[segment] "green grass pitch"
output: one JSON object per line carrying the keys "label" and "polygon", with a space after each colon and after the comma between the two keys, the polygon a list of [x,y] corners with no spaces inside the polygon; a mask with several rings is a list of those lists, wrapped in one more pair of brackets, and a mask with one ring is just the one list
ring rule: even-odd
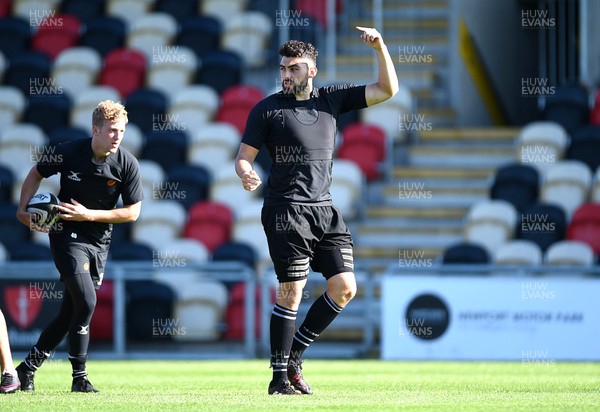
{"label": "green grass pitch", "polygon": [[21,392],[0,396],[0,411],[140,411],[190,411],[207,410],[224,411],[251,410],[374,411],[378,410],[501,411],[600,411],[600,363],[561,363],[529,364],[502,362],[389,362],[374,360],[308,360],[304,364],[305,377],[316,393],[311,396],[269,396],[266,392],[271,373],[266,360],[238,361],[89,361],[88,368],[91,382],[102,392],[98,394],[70,393],[70,365],[68,361],[55,360],[43,366],[36,376],[36,393]]}

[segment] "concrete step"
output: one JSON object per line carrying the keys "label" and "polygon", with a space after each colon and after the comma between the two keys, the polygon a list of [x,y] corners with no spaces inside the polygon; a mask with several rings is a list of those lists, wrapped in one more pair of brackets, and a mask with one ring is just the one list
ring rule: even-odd
{"label": "concrete step", "polygon": [[447,166],[435,167],[431,166],[425,167],[426,166],[414,167],[399,166],[394,168],[393,175],[394,179],[400,180],[407,179],[435,179],[440,181],[457,180],[464,180],[480,182],[488,182],[494,175],[496,167],[465,167]]}
{"label": "concrete step", "polygon": [[419,138],[419,142],[427,143],[428,142],[470,142],[477,141],[513,143],[521,129],[513,127],[472,127],[470,128],[437,128],[427,131],[421,131]]}
{"label": "concrete step", "polygon": [[386,205],[374,206],[369,206],[366,211],[366,218],[373,219],[399,219],[403,218],[426,219],[433,219],[450,220],[463,219],[469,209],[469,206],[461,205],[455,205],[439,206],[432,203],[418,206],[407,205],[391,206]]}
{"label": "concrete step", "polygon": [[382,193],[384,201],[386,205],[424,206],[428,204],[434,203],[439,206],[461,206],[468,207],[477,202],[486,199],[489,195],[488,185],[484,182],[480,182],[475,186],[448,186],[440,185],[434,180],[429,183],[425,181],[412,180],[410,181],[402,181],[395,185],[390,185],[384,188]]}
{"label": "concrete step", "polygon": [[459,148],[450,147],[422,146],[416,146],[409,148],[410,164],[417,166],[435,166],[440,165],[447,166],[451,165],[462,166],[466,165],[483,167],[488,166],[498,167],[505,164],[513,162],[517,160],[516,154],[513,148],[497,147],[473,147],[467,148],[463,147]]}

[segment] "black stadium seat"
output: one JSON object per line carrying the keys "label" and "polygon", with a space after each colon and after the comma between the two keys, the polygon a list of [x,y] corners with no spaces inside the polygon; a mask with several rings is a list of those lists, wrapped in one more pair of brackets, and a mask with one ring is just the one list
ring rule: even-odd
{"label": "black stadium seat", "polygon": [[442,260],[443,264],[486,264],[490,263],[490,258],[488,253],[485,248],[479,245],[470,243],[458,243],[447,248],[444,252],[443,258]]}
{"label": "black stadium seat", "polygon": [[535,243],[545,252],[550,245],[566,238],[567,219],[565,211],[557,205],[537,203],[528,207],[523,210],[517,224],[515,235],[517,239],[529,240]]}
{"label": "black stadium seat", "polygon": [[155,5],[154,8],[156,12],[163,12],[171,15],[181,24],[192,16],[194,16],[198,14],[199,5],[197,0],[158,0]]}
{"label": "black stadium seat", "polygon": [[114,49],[122,48],[124,45],[126,30],[126,23],[121,19],[114,16],[103,16],[87,22],[86,29],[79,42],[79,46],[86,46],[95,49],[100,55],[104,56]]}
{"label": "black stadium seat", "polygon": [[545,106],[543,112],[543,119],[556,122],[562,125],[569,134],[573,134],[576,130],[586,124],[588,120],[590,111],[587,91],[580,85],[564,85],[556,88],[555,93],[547,97]]}
{"label": "black stadium seat", "polygon": [[81,22],[86,23],[104,15],[104,8],[105,0],[62,0],[61,5],[61,12],[77,17]]}
{"label": "black stadium seat", "polygon": [[141,158],[146,159],[153,160],[161,166],[163,170],[167,173],[176,166],[185,164],[187,148],[188,144],[187,139],[187,134],[182,131],[168,131],[163,132],[146,133],[146,142],[142,150]]}
{"label": "black stadium seat", "polygon": [[516,164],[509,164],[498,169],[491,188],[491,198],[496,199],[505,200],[511,203],[517,210],[521,211],[526,207],[534,203],[538,199],[539,185],[539,173],[534,167],[526,165]]}
{"label": "black stadium seat", "polygon": [[52,255],[49,247],[42,244],[30,242],[21,242],[17,243],[6,244],[11,261],[52,261]]}
{"label": "black stadium seat", "polygon": [[32,94],[39,94],[38,91],[49,91],[53,85],[48,79],[50,72],[50,60],[46,55],[40,52],[30,51],[25,51],[12,57],[8,68],[4,74],[3,81],[5,85],[10,85],[19,89],[24,95],[28,96]]}
{"label": "black stadium seat", "polygon": [[68,127],[70,120],[70,112],[72,105],[71,101],[65,93],[58,94],[44,94],[30,97],[29,102],[24,114],[24,121],[38,125],[47,135],[51,134],[56,130],[63,128]]}
{"label": "black stadium seat", "polygon": [[30,233],[29,228],[19,222],[16,218],[17,204],[6,203],[4,204],[0,204],[0,243],[1,243],[7,246],[11,244],[27,241],[30,239]]}
{"label": "black stadium seat", "polygon": [[0,204],[6,203],[10,203],[12,200],[12,193],[14,182],[14,176],[12,171],[4,165],[0,165]]}
{"label": "black stadium seat", "polygon": [[[208,193],[211,181],[211,176],[209,171],[198,165],[186,165],[181,163],[168,169],[166,186],[168,191],[174,192],[171,200],[179,201],[188,210],[194,203],[208,199]],[[177,188],[172,190],[168,188]],[[179,197],[177,194],[183,194]],[[169,197],[164,198],[169,199]]]}
{"label": "black stadium seat", "polygon": [[[147,280],[130,281],[125,281],[126,293],[126,325],[127,337],[132,340],[151,341],[156,341],[156,335],[153,334],[155,326],[160,328],[160,325],[156,325],[157,320],[165,321],[173,318],[173,308],[175,300],[175,294],[169,286],[159,283]],[[168,335],[163,334],[160,339],[167,339]]]}
{"label": "black stadium seat", "polygon": [[202,58],[209,52],[217,51],[220,46],[220,40],[222,32],[222,25],[216,18],[208,16],[194,16],[184,20],[181,24],[181,28],[175,40],[175,44],[185,46],[193,50],[198,57]]}
{"label": "black stadium seat", "polygon": [[250,245],[239,242],[228,242],[220,245],[213,253],[213,261],[234,261],[244,263],[254,270],[257,258],[254,250]]}
{"label": "black stadium seat", "polygon": [[0,20],[0,50],[5,57],[9,59],[29,49],[32,33],[32,28],[29,22],[17,17],[5,17]]}
{"label": "black stadium seat", "polygon": [[571,141],[566,154],[567,158],[581,161],[588,165],[588,167],[594,172],[600,165],[600,126],[588,126],[579,129],[572,134]]}
{"label": "black stadium seat", "polygon": [[212,87],[220,94],[226,89],[241,82],[241,76],[243,64],[241,57],[236,53],[228,51],[216,51],[207,53],[202,59],[200,68],[197,73],[196,83],[205,84]]}
{"label": "black stadium seat", "polygon": [[151,262],[154,256],[152,248],[149,246],[144,244],[131,242],[120,242],[112,247],[111,246],[110,255],[111,259],[115,261],[144,261]]}
{"label": "black stadium seat", "polygon": [[132,92],[127,98],[124,105],[127,109],[129,122],[136,124],[142,132],[149,133],[156,131],[160,132],[167,131],[162,125],[167,118],[166,114],[167,104],[167,99],[164,94],[156,90],[148,88],[141,88]]}

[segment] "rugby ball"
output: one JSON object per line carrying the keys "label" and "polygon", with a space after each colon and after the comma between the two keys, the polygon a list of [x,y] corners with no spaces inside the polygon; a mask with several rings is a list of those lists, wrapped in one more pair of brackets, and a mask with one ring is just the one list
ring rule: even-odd
{"label": "rugby ball", "polygon": [[32,222],[42,227],[50,227],[56,223],[59,219],[58,215],[59,211],[54,207],[59,204],[59,199],[54,194],[45,192],[47,193],[39,193],[32,197],[28,203],[27,210],[32,216]]}

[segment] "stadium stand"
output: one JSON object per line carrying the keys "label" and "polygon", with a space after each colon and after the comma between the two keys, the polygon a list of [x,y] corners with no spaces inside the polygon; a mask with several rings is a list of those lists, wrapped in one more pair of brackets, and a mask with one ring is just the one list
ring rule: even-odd
{"label": "stadium stand", "polygon": [[14,176],[13,171],[6,166],[0,164],[0,204],[9,203],[12,201],[12,192],[14,184]]}
{"label": "stadium stand", "polygon": [[149,13],[155,0],[109,0],[106,6],[106,14],[110,16],[116,16],[122,19],[130,25],[134,24],[136,19]]}
{"label": "stadium stand", "polygon": [[154,202],[146,202],[137,221],[133,224],[131,236],[132,240],[137,243],[147,243],[154,249],[159,250],[172,241],[180,237],[186,217],[185,210],[181,204],[172,200],[162,200]]}
{"label": "stadium stand", "polygon": [[542,258],[543,254],[538,245],[533,242],[526,240],[511,240],[498,246],[494,253],[493,260],[495,264],[502,265],[538,265],[542,263]]}
{"label": "stadium stand", "polygon": [[236,242],[224,242],[215,249],[212,256],[213,261],[231,261],[243,263],[252,269],[256,269],[257,258],[256,253],[252,247],[246,243]]}
{"label": "stadium stand", "polygon": [[[207,16],[196,16],[188,15],[186,19],[181,22],[180,29],[174,41],[174,44],[181,45],[189,48],[194,51],[199,58],[203,58],[205,54],[219,50],[223,28],[219,20],[213,17]],[[166,0],[164,3],[168,3]]]}
{"label": "stadium stand", "polygon": [[179,202],[188,210],[196,203],[207,199],[211,180],[210,172],[201,166],[180,163],[168,169],[167,177],[164,189],[161,196],[164,199],[171,199]]}
{"label": "stadium stand", "polygon": [[[153,321],[160,320],[173,319],[173,309],[176,298],[175,292],[168,285],[151,280],[130,280],[125,283],[127,298],[126,322],[127,337],[132,340],[143,341],[155,341],[156,337],[153,333]],[[162,338],[166,340],[170,339],[171,335],[165,334]]]}
{"label": "stadium stand", "polygon": [[542,113],[543,119],[556,122],[562,125],[568,133],[572,135],[579,128],[587,124],[589,117],[589,109],[588,94],[586,90],[583,86],[576,84],[571,84],[557,87],[554,94],[548,96]]}
{"label": "stadium stand", "polygon": [[62,51],[71,47],[77,44],[80,38],[81,26],[80,22],[76,17],[64,14],[55,14],[54,16],[44,19],[40,24],[37,31],[33,36],[31,40],[32,49],[46,54],[50,59],[54,60]]}
{"label": "stadium stand", "polygon": [[0,19],[0,50],[7,59],[11,59],[15,56],[29,50],[30,41],[32,36],[32,27],[30,26],[28,18],[24,19],[14,16],[8,16]]}
{"label": "stadium stand", "polygon": [[524,164],[531,164],[536,167],[541,168],[550,166],[565,156],[566,149],[569,143],[569,137],[563,127],[559,124],[555,122],[545,121],[536,121],[527,124],[521,131],[517,137],[517,154],[520,160]]}
{"label": "stadium stand", "polygon": [[557,205],[536,203],[524,208],[521,213],[520,218],[517,224],[515,237],[518,239],[528,240],[534,242],[540,247],[542,251],[546,251],[550,246],[556,242],[561,241],[566,237],[567,217],[563,208]]}
{"label": "stadium stand", "polygon": [[209,86],[196,84],[187,86],[183,88],[173,95],[168,110],[168,114],[169,118],[186,128],[193,140],[195,135],[202,132],[204,129],[213,118],[219,105],[219,95]]}
{"label": "stadium stand", "polygon": [[[71,110],[70,119],[70,125],[73,127],[77,127],[87,131],[90,136],[92,132],[92,114],[94,109],[100,101],[108,100],[119,101],[120,99],[119,92],[113,87],[102,85],[95,85],[79,91],[74,97],[74,105]],[[132,123],[128,123],[127,127],[128,133],[131,129]],[[124,142],[129,139],[129,133],[126,139],[123,140]]]}
{"label": "stadium stand", "polygon": [[243,207],[236,210],[236,218],[233,225],[232,234],[232,238],[234,241],[246,243],[253,247],[259,259],[259,263],[269,261],[269,250],[261,220],[262,201],[258,200],[253,200],[255,201],[246,203]]}
{"label": "stadium stand", "polygon": [[414,112],[414,101],[410,89],[401,84],[398,93],[390,99],[379,104],[372,106],[360,111],[360,120],[364,123],[377,125],[385,131],[387,139],[396,143],[405,141],[407,137],[406,128],[401,126],[401,120],[404,115],[408,115]]}
{"label": "stadium stand", "polygon": [[164,94],[156,90],[145,88],[138,88],[131,93],[125,100],[125,104],[127,108],[129,121],[136,124],[143,133],[162,132],[168,133],[181,130],[171,125],[169,119],[166,115],[166,111],[168,103],[167,98]]}
{"label": "stadium stand", "polygon": [[159,164],[154,161],[145,159],[139,159],[140,170],[140,174],[142,181],[142,188],[144,195],[144,200],[147,202],[158,200],[160,199],[158,193],[161,189],[166,178],[165,172]]}
{"label": "stadium stand", "polygon": [[151,262],[154,256],[152,248],[146,244],[129,242],[126,241],[116,242],[112,240],[113,246],[111,249],[111,259],[117,261],[142,261]]}
{"label": "stadium stand", "polygon": [[592,170],[596,170],[600,165],[600,156],[597,155],[600,153],[600,126],[588,125],[577,130],[572,134],[570,144],[567,151],[566,158],[580,161],[584,163]]}
{"label": "stadium stand", "polygon": [[[141,156],[144,159],[152,160],[159,164],[167,174],[176,167],[180,167],[185,163],[188,144],[188,139],[187,135],[184,131],[172,130],[164,130],[147,133],[144,146],[142,149]],[[139,115],[144,115],[141,110]]]}
{"label": "stadium stand", "polygon": [[228,241],[230,240],[234,217],[229,207],[223,204],[210,201],[200,201],[192,205],[188,212],[188,219],[183,230],[183,236],[187,238],[192,238],[201,242],[212,252]]}
{"label": "stadium stand", "polygon": [[588,244],[580,241],[568,240],[565,240],[554,243],[549,247],[544,256],[544,262],[548,265],[586,266],[590,266],[594,264],[594,251]]}
{"label": "stadium stand", "polygon": [[41,94],[29,99],[29,103],[25,110],[23,118],[24,121],[30,123],[40,126],[45,133],[48,134],[59,128],[67,127],[70,122],[70,113],[72,106],[71,100],[65,93],[53,93],[49,94]]}
{"label": "stadium stand", "polygon": [[43,147],[48,141],[42,129],[34,124],[20,123],[3,129],[0,135],[0,163],[9,168],[12,172],[16,179],[20,178],[23,174],[28,172],[32,165],[31,160],[31,147]]}
{"label": "stadium stand", "polygon": [[600,167],[598,168],[597,168],[594,174],[591,192],[590,199],[593,202],[600,202]]}
{"label": "stadium stand", "polygon": [[201,3],[201,14],[206,15],[213,16],[224,24],[225,24],[229,18],[244,11],[247,6],[247,0],[203,0]]}
{"label": "stadium stand", "polygon": [[577,240],[588,244],[593,250],[595,255],[600,255],[600,203],[586,203],[581,205],[576,209],[570,222],[567,228],[567,240]]}
{"label": "stadium stand", "polygon": [[73,98],[81,91],[95,84],[99,72],[102,64],[102,59],[98,52],[91,48],[87,47],[72,47],[63,51],[57,56],[51,71],[51,78],[55,79],[57,86],[62,88]]}
{"label": "stadium stand", "polygon": [[332,180],[330,190],[334,203],[344,216],[345,220],[350,221],[357,218],[363,207],[362,203],[363,195],[363,188],[366,184],[365,177],[359,167],[352,161],[342,159],[338,159],[334,164],[332,171]]}
{"label": "stadium stand", "polygon": [[[256,191],[251,192],[243,190],[239,191],[239,178],[235,172],[231,165],[223,165],[214,176],[213,182],[210,189],[209,199],[215,201],[225,204],[232,209],[236,218],[242,209],[256,200],[258,195]],[[255,167],[259,176],[265,176],[259,168]]]}
{"label": "stadium stand", "polygon": [[86,24],[94,20],[99,17],[103,16],[106,0],[62,0],[61,3],[60,9],[62,13],[74,16],[81,22]]}
{"label": "stadium stand", "polygon": [[543,181],[540,198],[543,203],[553,203],[562,207],[567,214],[569,220],[575,209],[587,200],[591,186],[592,176],[590,170],[586,164],[576,160],[563,160],[546,169],[543,177]]}
{"label": "stadium stand", "polygon": [[140,158],[142,148],[145,143],[145,138],[140,129],[133,123],[128,123],[126,129],[127,137],[121,141],[121,146],[132,153],[136,158]]}
{"label": "stadium stand", "polygon": [[171,50],[169,46],[174,38],[178,28],[176,20],[170,14],[157,12],[145,14],[138,17],[131,23],[130,28],[126,36],[126,44],[128,48],[136,49],[142,52],[146,57],[149,62],[154,62],[162,54]]}
{"label": "stadium stand", "polygon": [[0,243],[6,246],[15,243],[28,241],[30,238],[30,233],[28,228],[15,219],[17,209],[17,205],[12,203],[4,203],[0,205]]}
{"label": "stadium stand", "polygon": [[218,50],[216,51],[208,52],[204,54],[201,65],[196,74],[195,83],[205,84],[211,87],[220,94],[226,89],[240,83],[242,79],[242,60],[240,56],[234,52]]}
{"label": "stadium stand", "polygon": [[175,18],[180,25],[181,25],[192,16],[198,14],[199,4],[198,0],[180,0],[176,1],[168,0],[157,0],[154,6],[155,11],[166,13]]}
{"label": "stadium stand", "polygon": [[360,123],[356,123],[347,126],[343,131],[342,142],[337,153],[337,158],[350,160],[356,163],[360,168],[368,181],[372,181],[381,177],[383,168],[383,162],[386,157],[386,139],[385,132],[379,127],[375,125]]}
{"label": "stadium stand", "polygon": [[25,98],[20,90],[15,87],[9,86],[0,86],[0,132],[6,128],[17,123],[21,120],[26,104]]}
{"label": "stadium stand", "polygon": [[28,50],[11,57],[9,66],[4,75],[4,84],[18,88],[23,94],[27,96],[51,91],[53,84],[47,80],[50,73],[50,68],[51,64],[49,58],[43,53]]}
{"label": "stadium stand", "polygon": [[231,124],[236,127],[241,134],[243,133],[246,125],[246,121],[249,113],[256,103],[263,99],[263,94],[261,90],[255,87],[243,85],[237,85],[228,88],[222,92],[221,101],[221,106],[217,109],[216,118],[217,121]]}
{"label": "stadium stand", "polygon": [[224,49],[233,51],[239,54],[244,61],[246,67],[251,68],[259,68],[265,66],[267,54],[265,51],[265,47],[271,34],[272,26],[272,20],[260,12],[247,11],[230,16],[226,20],[221,44]]}
{"label": "stadium stand", "polygon": [[99,84],[103,85],[110,86],[117,90],[123,98],[128,98],[130,94],[140,88],[145,83],[146,58],[141,52],[131,49],[124,48],[120,49],[114,49],[107,54],[104,59],[104,64],[100,74]]}
{"label": "stadium stand", "polygon": [[493,253],[502,244],[513,238],[517,219],[517,213],[515,208],[509,202],[502,200],[487,200],[478,202],[471,207],[466,218],[465,225],[464,234],[466,241],[482,245],[489,253]]}
{"label": "stadium stand", "polygon": [[195,54],[191,49],[183,46],[168,46],[170,47],[152,56],[151,64],[147,72],[146,81],[146,86],[153,89],[160,91],[171,99],[176,96],[178,92],[186,90],[186,86],[191,83],[197,70],[197,62]]}

